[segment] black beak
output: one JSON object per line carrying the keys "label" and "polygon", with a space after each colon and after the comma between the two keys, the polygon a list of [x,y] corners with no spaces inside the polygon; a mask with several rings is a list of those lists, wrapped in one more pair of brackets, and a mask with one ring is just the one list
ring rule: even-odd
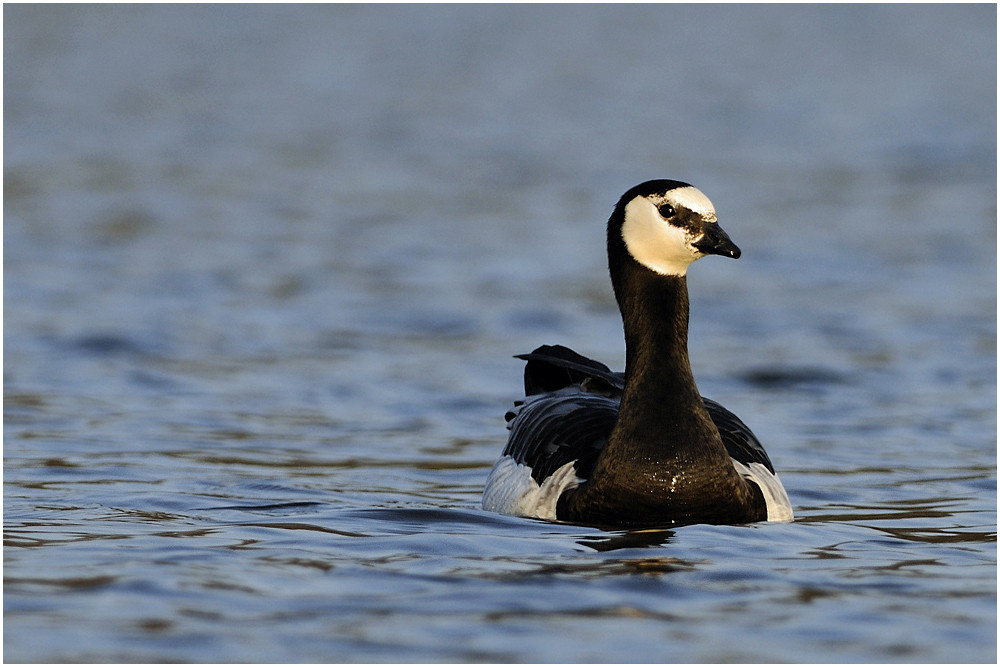
{"label": "black beak", "polygon": [[697,249],[704,254],[715,254],[730,257],[737,260],[741,254],[739,247],[734,244],[726,232],[716,223],[704,224],[704,233],[702,237],[692,245]]}

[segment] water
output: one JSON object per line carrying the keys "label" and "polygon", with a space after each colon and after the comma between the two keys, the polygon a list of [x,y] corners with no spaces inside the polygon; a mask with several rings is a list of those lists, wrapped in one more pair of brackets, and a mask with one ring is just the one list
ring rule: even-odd
{"label": "water", "polygon": [[[9,661],[670,661],[991,662],[996,661],[996,8],[991,6],[692,7],[38,6],[4,6],[4,658]],[[505,439],[502,415],[519,393],[522,366],[510,356],[556,342],[620,368],[623,342],[603,256],[603,224],[620,192],[653,176],[690,180],[707,193],[744,255],[738,262],[710,257],[692,268],[692,361],[700,389],[739,414],[765,443],[794,503],[797,522],[627,533],[488,515],[477,507],[483,482]]]}

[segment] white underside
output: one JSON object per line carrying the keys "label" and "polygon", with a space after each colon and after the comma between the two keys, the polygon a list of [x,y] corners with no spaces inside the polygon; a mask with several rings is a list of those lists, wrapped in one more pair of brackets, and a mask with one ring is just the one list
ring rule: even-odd
{"label": "white underside", "polygon": [[757,484],[763,493],[767,509],[767,522],[791,522],[794,518],[790,500],[779,478],[764,465],[756,462],[744,464],[731,458],[734,467],[741,476]]}
{"label": "white underside", "polygon": [[574,466],[575,461],[568,463],[559,468],[540,485],[531,477],[531,467],[519,464],[510,456],[503,456],[495,464],[488,477],[484,491],[482,505],[485,510],[504,514],[548,520],[552,521],[556,520],[556,505],[559,497],[564,491],[577,487],[581,481],[576,475]]}

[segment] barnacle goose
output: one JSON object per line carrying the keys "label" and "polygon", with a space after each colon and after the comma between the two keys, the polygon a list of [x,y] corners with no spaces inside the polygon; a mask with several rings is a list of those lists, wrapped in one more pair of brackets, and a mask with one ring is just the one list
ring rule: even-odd
{"label": "barnacle goose", "polygon": [[700,396],[691,371],[687,347],[689,308],[686,273],[691,262],[710,254],[739,258],[741,252],[719,225],[713,205],[700,190],[680,181],[652,180],[633,187],[622,196],[608,222],[607,247],[612,284],[624,324],[626,363],[623,374],[561,346],[543,346],[518,357],[527,361],[524,378],[526,398],[507,414],[509,441],[489,475],[481,502],[485,510],[514,515],[608,527],[643,527],[700,523],[729,524],[763,521],[792,521],[793,515],[788,496],[760,442],[740,419],[717,403]]}

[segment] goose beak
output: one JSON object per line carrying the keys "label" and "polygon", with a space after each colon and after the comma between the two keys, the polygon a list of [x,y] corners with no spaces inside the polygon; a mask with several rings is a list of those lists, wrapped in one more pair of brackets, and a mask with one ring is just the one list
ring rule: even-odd
{"label": "goose beak", "polygon": [[705,254],[713,254],[720,255],[737,259],[741,256],[741,249],[733,243],[728,235],[718,224],[713,223],[704,225],[704,232],[701,238],[693,244],[696,249]]}

